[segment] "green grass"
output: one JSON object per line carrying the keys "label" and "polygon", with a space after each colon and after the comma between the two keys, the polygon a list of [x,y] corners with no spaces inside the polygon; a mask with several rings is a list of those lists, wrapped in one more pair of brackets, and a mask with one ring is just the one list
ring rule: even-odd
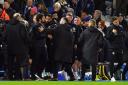
{"label": "green grass", "polygon": [[69,81],[65,82],[67,81],[63,82],[65,81],[60,82],[60,81],[55,82],[47,81],[0,81],[0,85],[128,85],[128,82],[85,82],[87,81],[83,82],[78,82],[80,81],[72,82],[67,82]]}

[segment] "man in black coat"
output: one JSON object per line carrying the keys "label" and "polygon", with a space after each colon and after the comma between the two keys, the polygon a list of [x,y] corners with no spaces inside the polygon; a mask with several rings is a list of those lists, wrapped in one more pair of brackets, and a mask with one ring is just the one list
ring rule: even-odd
{"label": "man in black coat", "polygon": [[[118,18],[117,17],[113,17],[112,20],[112,24],[108,27],[107,32],[106,39],[107,37],[108,43],[108,49],[110,60],[110,73],[112,80],[116,81],[115,80],[114,75],[117,70],[120,69],[123,63],[123,59],[124,47],[124,41],[125,43],[124,38],[123,28],[121,27],[120,27]],[[118,62],[118,66],[115,66],[118,68],[114,68],[114,62]]]}
{"label": "man in black coat", "polygon": [[60,24],[56,29],[54,35],[54,60],[56,61],[56,65],[55,70],[56,68],[55,72],[54,77],[58,77],[57,76],[58,71],[64,70],[65,68],[65,70],[68,74],[70,76],[70,80],[73,80],[74,78],[73,74],[71,70],[71,66],[73,61],[73,51],[74,43],[74,39],[72,31],[72,27],[68,24],[68,22],[66,18],[63,19],[66,20],[66,23]]}
{"label": "man in black coat", "polygon": [[95,27],[96,25],[96,24],[95,20],[90,20],[89,23],[89,28],[85,29],[84,33],[83,31],[82,34],[80,36],[78,47],[78,55],[79,53],[78,57],[78,61],[79,59],[82,63],[82,75],[81,80],[85,80],[84,79],[85,72],[87,68],[85,68],[89,65],[93,66],[92,67],[92,81],[95,81],[96,75],[96,66],[98,62],[98,51],[99,53],[102,49],[103,45],[103,37],[100,31],[97,31],[99,30]]}
{"label": "man in black coat", "polygon": [[127,31],[128,27],[128,24],[123,15],[123,14],[120,13],[118,17],[120,25],[122,25],[122,26],[124,29],[124,31]]}
{"label": "man in black coat", "polygon": [[28,53],[29,49],[28,51],[29,43],[29,38],[27,30],[24,24],[22,23],[21,23],[20,19],[21,21],[21,15],[19,13],[15,13],[17,14],[14,14],[14,18],[8,23],[10,24],[7,24],[6,34],[7,44],[8,48],[7,46],[8,54],[8,77],[10,80],[15,79],[17,80],[26,79],[29,77],[24,75],[25,73],[25,69],[27,72],[28,67],[27,69],[28,65]]}
{"label": "man in black coat", "polygon": [[83,31],[82,22],[80,18],[81,17],[75,17],[73,22],[74,22],[73,30],[74,38],[74,56],[75,58],[77,54],[77,50],[78,40],[80,36],[80,35],[82,32]]}
{"label": "man in black coat", "polygon": [[[55,63],[53,59],[54,59],[53,55],[54,53],[53,49],[54,50],[53,40],[54,36],[53,38],[54,31],[56,28],[58,23],[53,19],[52,15],[49,14],[47,15],[45,21],[46,19],[46,23],[45,26],[47,30],[46,33],[47,31],[47,37],[46,41],[48,54],[48,59],[49,57],[48,61],[47,66],[45,70],[47,72],[53,73],[54,63]],[[47,76],[44,78],[47,79],[51,77]]]}
{"label": "man in black coat", "polygon": [[37,24],[33,27],[32,32],[32,45],[33,49],[32,49],[34,53],[33,52],[34,56],[32,58],[31,74],[32,79],[34,80],[36,79],[35,74],[39,75],[37,76],[41,78],[42,78],[42,73],[44,69],[46,66],[48,58],[47,54],[46,43],[46,38],[47,36],[45,32],[44,19],[44,15],[42,14],[38,14],[36,18]]}

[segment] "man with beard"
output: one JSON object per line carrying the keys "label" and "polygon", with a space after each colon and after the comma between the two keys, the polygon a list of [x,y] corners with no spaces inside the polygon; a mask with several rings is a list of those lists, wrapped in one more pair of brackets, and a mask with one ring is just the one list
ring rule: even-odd
{"label": "man with beard", "polygon": [[35,54],[32,58],[32,64],[31,71],[32,79],[35,80],[36,78],[35,74],[36,75],[37,75],[40,80],[42,77],[42,72],[46,66],[47,60],[48,60],[47,53],[46,44],[46,40],[47,34],[46,36],[44,24],[45,16],[41,14],[38,14],[36,17],[36,21],[37,21],[35,26],[34,27],[32,31],[32,43],[33,49],[34,51],[32,52],[36,52],[33,54]]}
{"label": "man with beard", "polygon": [[[46,69],[46,72],[50,72],[52,75],[53,71],[53,66],[55,62],[54,62],[53,58],[54,50],[53,46],[53,42],[54,36],[53,38],[54,31],[56,28],[58,23],[54,20],[51,14],[47,14],[49,15],[46,15],[46,20],[45,18],[46,22],[45,26],[47,30],[46,33],[47,31],[47,43],[46,41],[47,45],[48,57],[49,58]],[[51,78],[50,75],[48,75],[44,78],[47,79]]]}

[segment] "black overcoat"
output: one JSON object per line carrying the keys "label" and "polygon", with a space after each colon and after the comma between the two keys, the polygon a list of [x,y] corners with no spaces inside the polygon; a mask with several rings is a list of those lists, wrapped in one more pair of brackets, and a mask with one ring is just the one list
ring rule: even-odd
{"label": "black overcoat", "polygon": [[65,25],[59,25],[56,29],[54,35],[54,57],[55,61],[60,61],[70,63],[72,63],[73,54],[74,36],[73,35],[71,26],[67,24],[63,24]]}
{"label": "black overcoat", "polygon": [[7,45],[8,53],[10,53],[12,55],[18,55],[19,56],[28,55],[29,47],[28,49],[30,41],[27,29],[26,29],[25,25],[20,22],[16,20],[12,20],[8,25],[7,23],[6,30],[6,34],[5,32],[6,36]]}
{"label": "black overcoat", "polygon": [[101,31],[96,30],[98,29],[94,27],[89,27],[91,28],[87,28],[85,31],[84,30],[80,36],[78,47],[78,55],[79,53],[78,58],[79,59],[83,62],[81,63],[88,64],[96,64],[98,61],[98,54],[101,49],[102,49],[103,45],[103,40],[104,42],[103,35],[99,32]]}

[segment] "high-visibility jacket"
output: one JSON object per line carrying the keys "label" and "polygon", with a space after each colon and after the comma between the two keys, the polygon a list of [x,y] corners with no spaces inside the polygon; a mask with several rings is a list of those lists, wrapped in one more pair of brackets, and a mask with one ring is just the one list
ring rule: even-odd
{"label": "high-visibility jacket", "polygon": [[9,21],[10,19],[10,17],[6,12],[4,8],[1,14],[0,18],[6,21]]}

